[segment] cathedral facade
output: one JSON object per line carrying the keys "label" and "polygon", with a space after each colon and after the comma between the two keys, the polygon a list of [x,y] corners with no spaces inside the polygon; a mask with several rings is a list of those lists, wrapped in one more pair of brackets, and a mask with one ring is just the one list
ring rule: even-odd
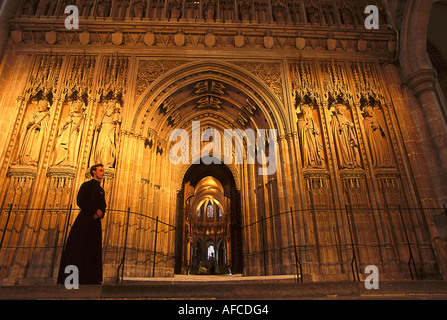
{"label": "cathedral facade", "polygon": [[[104,281],[205,273],[256,275],[296,275],[299,281],[361,280],[366,266],[376,265],[382,279],[441,279],[447,277],[446,233],[447,167],[445,79],[429,57],[425,43],[433,1],[293,0],[37,0],[29,1],[3,1],[1,11],[3,22],[0,76],[0,210],[0,283],[55,283],[62,249],[77,212],[76,197],[80,184],[89,179],[89,166],[100,163],[104,164],[107,211],[103,223]],[[377,7],[378,29],[366,27],[366,5]],[[65,11],[72,4],[79,15],[78,28],[67,28],[66,21],[74,11]],[[186,134],[173,138],[175,129]]]}

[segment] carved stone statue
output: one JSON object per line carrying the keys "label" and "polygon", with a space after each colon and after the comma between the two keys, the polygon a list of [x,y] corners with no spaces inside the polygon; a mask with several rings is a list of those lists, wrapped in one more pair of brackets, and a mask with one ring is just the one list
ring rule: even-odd
{"label": "carved stone statue", "polygon": [[318,137],[320,132],[318,127],[315,122],[313,118],[312,111],[312,107],[308,105],[301,106],[302,115],[298,119],[298,126],[301,149],[303,160],[303,167],[322,167],[324,158],[322,154],[323,152],[323,147]]}
{"label": "carved stone statue", "polygon": [[134,15],[133,13],[134,18],[142,19],[144,17],[146,6],[146,2],[142,0],[136,0],[138,1],[134,2],[133,9]]}
{"label": "carved stone statue", "polygon": [[38,0],[31,0],[25,2],[23,10],[23,14],[28,15],[33,15],[37,12],[36,11],[38,4]]}
{"label": "carved stone statue", "polygon": [[177,21],[181,18],[182,14],[182,4],[180,1],[176,0],[172,0],[168,2],[169,14],[169,19],[173,21]]}
{"label": "carved stone statue", "polygon": [[114,100],[110,100],[105,103],[104,110],[99,123],[95,128],[91,157],[91,164],[102,163],[107,168],[114,168],[118,143],[121,120],[121,116],[120,112],[121,104]]}
{"label": "carved stone statue", "polygon": [[308,23],[315,24],[320,22],[319,13],[319,11],[317,7],[312,3],[306,8],[308,20]]}
{"label": "carved stone statue", "polygon": [[203,6],[203,15],[206,21],[212,21],[215,19],[215,15],[216,5],[214,0],[206,0]]}
{"label": "carved stone statue", "polygon": [[345,113],[346,107],[340,103],[335,106],[335,112],[332,118],[331,123],[332,133],[340,169],[347,168],[360,167],[360,159],[358,141],[355,131],[354,124],[346,117]]}
{"label": "carved stone statue", "polygon": [[285,20],[285,8],[283,3],[277,0],[272,3],[272,12],[274,19],[277,23],[283,23]]}
{"label": "carved stone statue", "polygon": [[101,0],[98,5],[98,11],[99,17],[105,18],[109,16],[111,5],[111,1],[109,0]]}
{"label": "carved stone statue", "polygon": [[18,156],[17,159],[19,164],[36,166],[40,159],[44,139],[48,136],[50,128],[50,123],[49,101],[42,99],[37,102],[37,111],[34,113],[27,119],[27,123],[20,137]]}
{"label": "carved stone statue", "polygon": [[391,156],[389,146],[386,137],[385,131],[378,120],[374,115],[374,111],[372,107],[366,107],[364,110],[364,123],[366,138],[368,142],[370,152],[374,168],[375,167],[391,167],[392,165]]}
{"label": "carved stone statue", "polygon": [[79,99],[74,101],[70,102],[70,110],[61,127],[57,139],[55,150],[55,159],[54,164],[61,165],[76,166],[80,149],[81,139],[81,135],[85,118],[83,101]]}
{"label": "carved stone statue", "polygon": [[240,20],[243,21],[250,21],[251,2],[250,2],[246,0],[241,0],[239,3],[239,10]]}

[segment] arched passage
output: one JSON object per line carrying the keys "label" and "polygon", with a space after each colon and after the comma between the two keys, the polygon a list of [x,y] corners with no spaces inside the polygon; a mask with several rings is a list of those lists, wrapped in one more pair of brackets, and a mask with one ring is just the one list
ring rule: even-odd
{"label": "arched passage", "polygon": [[263,81],[244,69],[228,63],[213,61],[205,61],[186,64],[174,69],[157,79],[143,92],[132,110],[132,121],[124,125],[132,131],[143,135],[155,133],[161,138],[168,140],[170,128],[183,128],[189,126],[192,118],[214,118],[223,125],[231,127],[252,128],[274,128],[278,130],[278,136],[290,131],[290,124],[286,121],[288,117],[280,97],[275,94]]}
{"label": "arched passage", "polygon": [[[243,258],[243,244],[245,252],[250,252],[251,248],[259,248],[259,235],[253,232],[244,231],[245,244],[242,240],[241,221],[256,221],[267,215],[279,212],[280,202],[285,195],[277,195],[279,188],[277,180],[280,175],[281,163],[278,137],[284,136],[290,129],[283,96],[279,95],[260,78],[249,71],[227,62],[203,61],[186,63],[168,72],[157,79],[142,93],[133,110],[132,121],[122,126],[142,138],[139,143],[144,146],[141,177],[157,186],[154,192],[159,196],[171,194],[175,190],[177,196],[171,196],[166,204],[169,208],[170,220],[177,228],[174,241],[169,240],[173,247],[175,259],[174,268],[175,273],[186,273],[196,258],[196,265],[200,263],[197,252],[201,252],[201,256],[205,257],[211,240],[221,267],[228,268],[231,264],[231,272],[259,273],[259,254],[252,255],[250,265]],[[194,235],[198,234],[188,217],[192,217],[192,211],[186,212],[187,200],[194,192],[188,193],[188,188],[197,184],[198,180],[209,176],[216,178],[224,187],[224,194],[229,203],[224,211],[223,216],[228,218],[224,227],[225,218],[218,227],[225,231],[218,235],[213,231],[211,238],[203,237],[195,240]],[[203,149],[210,145],[203,139],[203,132],[208,129],[215,130],[222,139],[222,152],[219,157],[213,149],[208,155],[226,164],[192,164],[196,158],[192,146],[195,138],[193,132],[193,122],[200,122],[199,139],[199,159],[204,159]],[[256,145],[264,144],[266,154],[257,153],[254,163],[247,164],[243,159],[247,154],[247,143],[248,139],[234,136],[230,142],[232,150],[233,163],[227,163],[224,158],[225,129],[255,132]],[[186,134],[187,149],[190,153],[179,163],[174,163],[168,154],[178,142],[170,139],[170,134],[176,130],[183,130]],[[267,169],[273,156],[275,163],[274,173],[262,174],[260,168]],[[236,145],[237,138],[242,144],[242,154],[237,160]],[[265,195],[253,192],[257,186],[265,188]],[[270,142],[270,130],[276,130],[274,144]],[[257,134],[261,131],[269,133],[259,140]],[[280,225],[286,225],[286,221],[281,221]],[[271,205],[264,205],[270,201]]]}
{"label": "arched passage", "polygon": [[[176,258],[175,265],[175,273],[186,273],[199,274],[206,270],[208,274],[223,273],[241,273],[243,268],[242,261],[241,209],[240,195],[231,172],[224,164],[212,164],[208,165],[200,164],[192,164],[184,175],[181,189],[178,194],[178,202],[176,242],[175,254]],[[211,247],[213,252],[209,253]]]}

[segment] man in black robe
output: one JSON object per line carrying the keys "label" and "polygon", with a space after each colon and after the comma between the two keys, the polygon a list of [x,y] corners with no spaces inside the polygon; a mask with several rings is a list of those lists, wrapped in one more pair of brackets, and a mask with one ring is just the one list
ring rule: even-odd
{"label": "man in black robe", "polygon": [[57,282],[59,284],[64,284],[66,276],[65,269],[68,265],[73,265],[77,267],[79,272],[79,284],[102,284],[102,237],[101,220],[104,216],[106,207],[104,190],[100,185],[100,181],[104,175],[104,169],[102,164],[98,164],[90,167],[90,172],[93,178],[89,181],[83,183],[79,190],[77,198],[77,204],[81,210],[75,221],[69,234],[65,248],[62,254]]}

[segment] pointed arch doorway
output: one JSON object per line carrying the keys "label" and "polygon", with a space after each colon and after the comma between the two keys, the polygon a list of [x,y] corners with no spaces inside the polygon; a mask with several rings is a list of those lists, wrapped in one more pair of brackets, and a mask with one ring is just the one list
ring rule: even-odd
{"label": "pointed arch doorway", "polygon": [[181,191],[180,189],[178,196],[175,247],[175,274],[218,274],[241,273],[243,269],[241,221],[241,206],[240,193],[236,186],[233,175],[227,166],[223,164],[192,164],[184,175]]}

